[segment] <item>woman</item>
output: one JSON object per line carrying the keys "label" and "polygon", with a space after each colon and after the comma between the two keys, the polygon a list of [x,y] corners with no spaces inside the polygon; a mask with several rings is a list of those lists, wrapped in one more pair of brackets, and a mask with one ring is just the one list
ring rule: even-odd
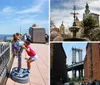
{"label": "woman", "polygon": [[12,46],[13,45],[14,56],[16,56],[18,52],[17,41],[17,35],[15,33],[13,36]]}

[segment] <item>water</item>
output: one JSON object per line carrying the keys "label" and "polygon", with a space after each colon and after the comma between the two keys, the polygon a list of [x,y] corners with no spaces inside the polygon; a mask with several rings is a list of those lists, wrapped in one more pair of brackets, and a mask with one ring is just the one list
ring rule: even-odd
{"label": "water", "polygon": [[3,41],[5,41],[5,39],[8,39],[13,37],[13,34],[0,34],[0,42]]}
{"label": "water", "polygon": [[0,38],[4,37],[11,38],[13,37],[13,34],[0,34]]}

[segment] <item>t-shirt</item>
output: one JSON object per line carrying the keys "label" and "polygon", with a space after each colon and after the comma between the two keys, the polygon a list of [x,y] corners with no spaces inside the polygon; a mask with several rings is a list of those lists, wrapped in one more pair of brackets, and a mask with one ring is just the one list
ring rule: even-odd
{"label": "t-shirt", "polygon": [[32,57],[36,55],[35,51],[29,46],[25,46],[26,48],[30,50],[31,51],[26,51],[29,56]]}
{"label": "t-shirt", "polygon": [[18,46],[15,44],[14,43],[13,48],[16,50],[18,50]]}

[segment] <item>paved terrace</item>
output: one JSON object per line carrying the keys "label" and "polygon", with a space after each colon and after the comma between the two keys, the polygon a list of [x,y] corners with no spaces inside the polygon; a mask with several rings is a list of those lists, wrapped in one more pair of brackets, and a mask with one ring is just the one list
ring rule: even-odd
{"label": "paved terrace", "polygon": [[[49,53],[48,49],[49,51],[49,46],[46,44],[31,44],[32,48],[35,50],[39,57],[37,61],[31,63],[31,69],[30,78],[30,82],[25,84],[22,84],[15,82],[9,78],[8,79],[6,85],[50,85],[49,79],[50,81],[49,72],[50,74],[49,69]],[[24,68],[28,67],[27,66],[25,58],[27,57],[28,58],[26,53],[25,50],[24,50],[22,54],[22,67]],[[17,66],[17,59],[19,58],[15,57],[12,67],[12,68]]]}

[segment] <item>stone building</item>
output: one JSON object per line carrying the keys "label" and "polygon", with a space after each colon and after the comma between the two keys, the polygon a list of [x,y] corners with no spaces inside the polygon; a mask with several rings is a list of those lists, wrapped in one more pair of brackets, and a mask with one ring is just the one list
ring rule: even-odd
{"label": "stone building", "polygon": [[97,27],[99,27],[99,14],[93,13],[91,13],[91,16],[95,19],[97,23]]}
{"label": "stone building", "polygon": [[46,43],[45,36],[45,28],[41,27],[39,27],[35,24],[33,24],[32,27],[29,28],[29,33],[31,36],[33,42],[36,43]]}
{"label": "stone building", "polygon": [[[83,20],[87,18],[88,16],[92,16],[93,18],[97,23],[97,25],[96,25],[98,29],[99,25],[99,15],[95,13],[91,13],[89,7],[88,3],[86,3],[85,10],[85,12],[83,14]],[[79,20],[77,16],[76,15],[75,21],[77,26],[80,28],[78,34],[77,32],[77,37],[83,37],[84,32],[84,28],[82,26],[82,21]],[[95,29],[96,29],[96,28],[95,27]]]}
{"label": "stone building", "polygon": [[84,19],[91,15],[94,19],[95,20],[96,20],[98,28],[99,26],[99,14],[93,13],[91,13],[89,7],[88,3],[86,3],[85,9],[85,13],[83,15],[83,19]]}
{"label": "stone building", "polygon": [[94,80],[99,80],[100,82],[100,68],[99,70],[100,66],[100,44],[98,43],[88,43],[86,49],[86,54],[84,62],[84,82],[90,82]]}
{"label": "stone building", "polygon": [[51,77],[50,75],[51,79],[51,85],[54,85],[58,83],[58,82],[63,83],[65,83],[67,80],[67,70],[66,66],[67,68],[66,63],[66,55],[62,46],[62,43],[55,43],[53,44],[54,43],[50,44],[50,52],[51,50],[50,55],[50,61],[51,59],[50,63],[51,61],[50,65],[51,75],[50,73]]}
{"label": "stone building", "polygon": [[60,27],[60,32],[61,34],[65,34],[65,27],[63,23],[63,20],[62,23]]}

